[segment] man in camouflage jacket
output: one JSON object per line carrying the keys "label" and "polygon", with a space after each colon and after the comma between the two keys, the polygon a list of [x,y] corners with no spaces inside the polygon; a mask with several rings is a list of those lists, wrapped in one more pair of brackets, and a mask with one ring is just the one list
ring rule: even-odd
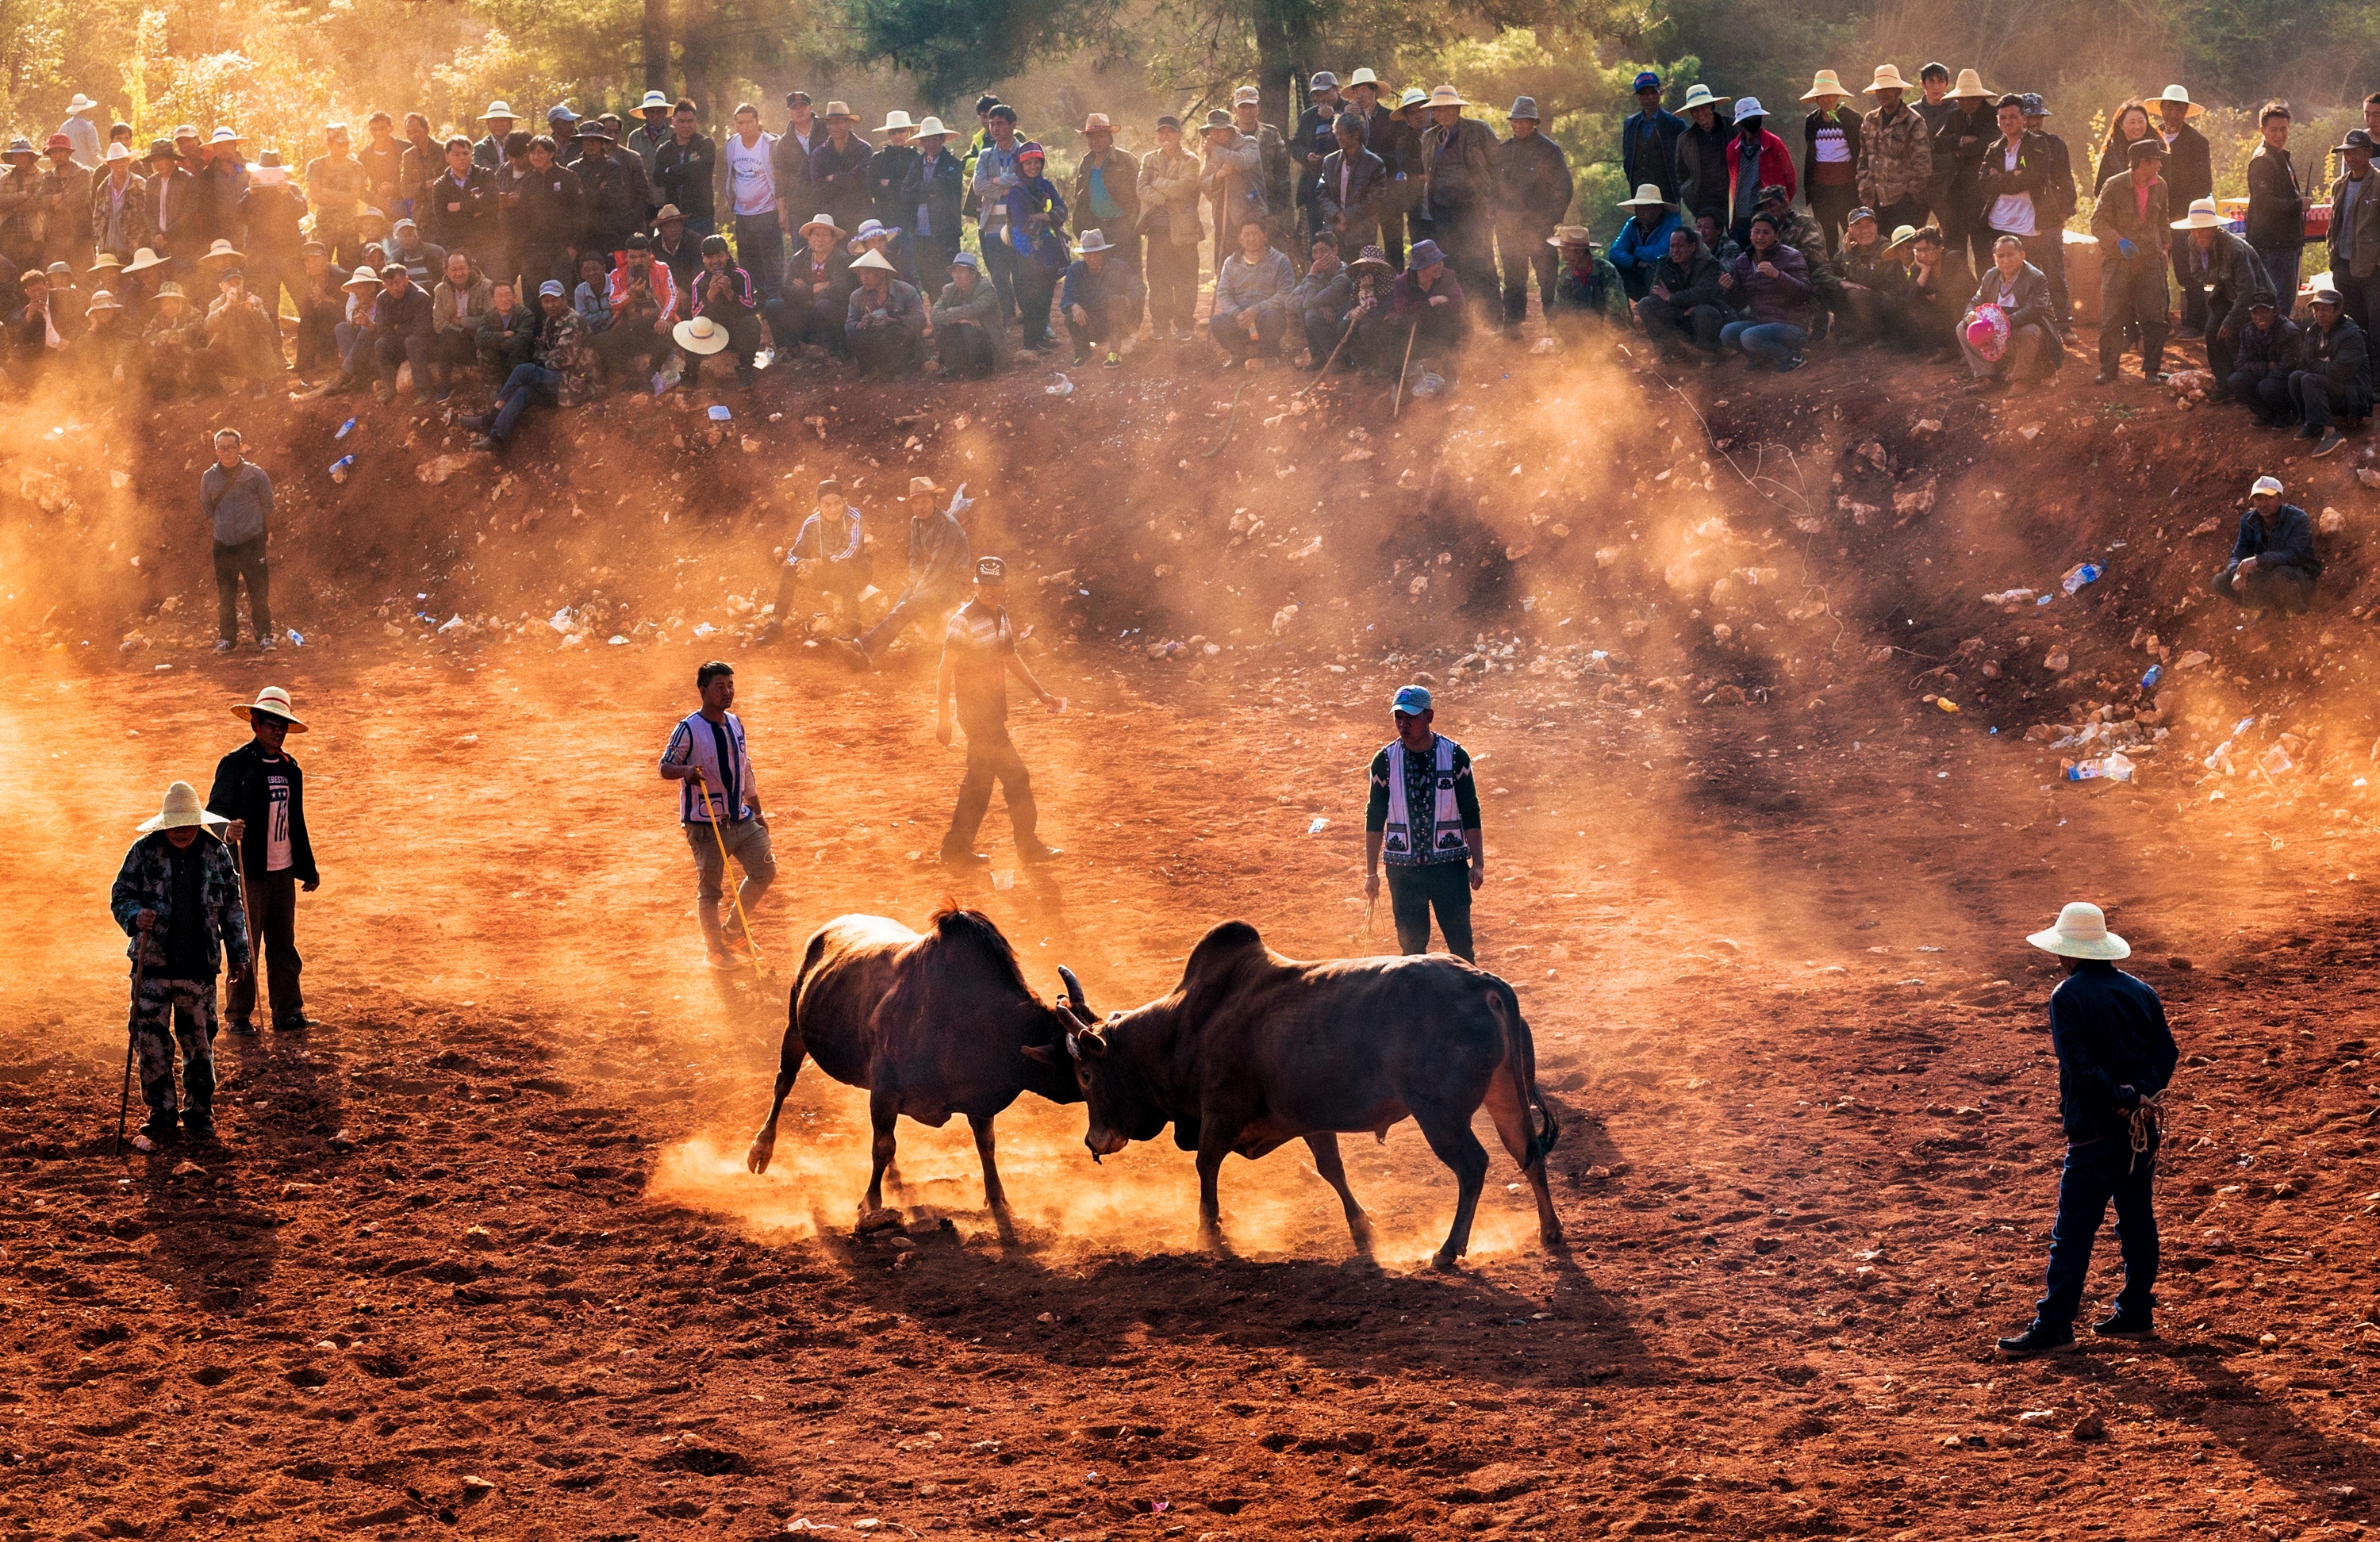
{"label": "man in camouflage jacket", "polygon": [[[126,934],[138,984],[129,1026],[150,1117],[142,1130],[143,1148],[174,1136],[177,1123],[195,1139],[212,1138],[212,1102],[215,1081],[211,1045],[216,1030],[216,972],[227,951],[232,982],[245,978],[253,965],[238,880],[230,852],[214,832],[229,821],[205,812],[193,787],[178,781],[168,791],[160,815],[140,826],[142,835],[128,850],[111,891],[110,912]],[[177,1041],[182,1054],[182,1097],[176,1104],[173,1057]]]}

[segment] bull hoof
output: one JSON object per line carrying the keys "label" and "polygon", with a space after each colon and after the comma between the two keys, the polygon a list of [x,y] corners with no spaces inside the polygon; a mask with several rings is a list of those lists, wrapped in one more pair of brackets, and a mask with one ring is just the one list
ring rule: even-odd
{"label": "bull hoof", "polygon": [[1548,1249],[1561,1250],[1566,1246],[1564,1234],[1559,1225],[1541,1229],[1541,1244]]}
{"label": "bull hoof", "polygon": [[1460,1256],[1450,1251],[1442,1249],[1432,1257],[1431,1265],[1433,1269],[1441,1272],[1452,1272],[1459,1271],[1461,1265]]}
{"label": "bull hoof", "polygon": [[773,1142],[756,1141],[747,1152],[747,1171],[754,1174],[765,1173],[771,1163],[773,1152]]}

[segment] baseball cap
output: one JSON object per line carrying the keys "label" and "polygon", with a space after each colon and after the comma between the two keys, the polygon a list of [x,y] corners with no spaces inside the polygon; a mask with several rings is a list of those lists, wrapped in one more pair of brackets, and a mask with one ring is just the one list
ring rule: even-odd
{"label": "baseball cap", "polygon": [[565,288],[560,281],[549,279],[540,284],[539,290],[540,297],[550,296],[560,297],[566,297]]}
{"label": "baseball cap", "polygon": [[1655,71],[1645,70],[1636,75],[1632,87],[1632,93],[1640,92],[1648,89],[1659,89],[1662,83],[1659,76]]}
{"label": "baseball cap", "polygon": [[2284,485],[2277,479],[2267,474],[2256,479],[2250,491],[2252,496],[2265,494],[2278,496],[2284,492]]}
{"label": "baseball cap", "polygon": [[1416,715],[1432,710],[1432,698],[1428,688],[1416,685],[1407,685],[1398,689],[1392,699],[1392,710],[1396,712],[1410,715]]}
{"label": "baseball cap", "polygon": [[1004,583],[1005,568],[1003,559],[995,555],[988,555],[978,558],[974,574],[978,582]]}

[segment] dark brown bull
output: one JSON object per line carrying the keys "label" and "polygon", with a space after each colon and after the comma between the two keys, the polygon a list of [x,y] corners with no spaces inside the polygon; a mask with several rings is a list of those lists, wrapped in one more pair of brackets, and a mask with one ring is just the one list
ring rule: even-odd
{"label": "dark brown bull", "polygon": [[[1510,985],[1451,955],[1299,962],[1274,955],[1246,922],[1219,924],[1194,949],[1177,988],[1164,997],[1097,1025],[1074,989],[1068,1004],[1081,1025],[1065,1041],[1090,1112],[1086,1142],[1096,1159],[1175,1126],[1176,1144],[1196,1152],[1202,1246],[1221,1248],[1216,1177],[1226,1153],[1259,1158],[1295,1137],[1306,1140],[1319,1173],[1340,1196],[1357,1249],[1369,1254],[1370,1228],[1346,1181],[1336,1135],[1386,1129],[1410,1116],[1460,1183],[1456,1220],[1434,1264],[1450,1269],[1465,1252],[1488,1161],[1469,1123],[1483,1102],[1536,1193],[1543,1243],[1561,1243],[1544,1166],[1557,1126],[1536,1087],[1533,1040]],[[1028,1057],[1056,1059],[1051,1051],[1027,1047]]]}
{"label": "dark brown bull", "polygon": [[[765,1172],[771,1158],[782,1109],[807,1054],[835,1080],[870,1091],[873,1167],[864,1208],[880,1208],[883,1177],[895,1154],[895,1121],[902,1116],[939,1128],[955,1113],[967,1117],[982,1165],[987,1204],[1003,1238],[1012,1234],[1007,1206],[993,1158],[993,1120],[1026,1090],[1062,1104],[1082,1099],[1074,1076],[1057,1066],[1064,1036],[1078,1020],[1038,999],[1027,987],[1012,946],[988,916],[948,905],[936,912],[923,936],[886,917],[849,914],[826,923],[810,938],[789,997],[788,1021],[771,1112],[747,1156],[749,1172]],[[1071,973],[1061,972],[1076,1002],[1082,994]]]}

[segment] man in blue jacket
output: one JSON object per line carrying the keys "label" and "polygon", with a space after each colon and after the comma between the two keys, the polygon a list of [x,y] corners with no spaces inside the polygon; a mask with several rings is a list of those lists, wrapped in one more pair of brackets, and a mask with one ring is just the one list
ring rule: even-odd
{"label": "man in blue jacket", "polygon": [[2282,503],[2283,483],[2269,475],[2258,477],[2251,488],[2249,510],[2242,516],[2229,562],[2212,578],[2210,587],[2222,597],[2254,612],[2276,610],[2288,614],[2301,614],[2307,611],[2322,565],[2314,549],[2313,522],[2302,508]]}
{"label": "man in blue jacket", "polygon": [[2155,991],[2113,965],[2131,953],[2128,942],[2108,930],[2100,906],[2076,902],[2064,906],[2054,928],[2027,937],[2028,943],[2068,959],[2068,977],[2049,998],[2050,1035],[2058,1064],[2060,1116],[2068,1143],[2044,1293],[2033,1322],[2021,1333],[1998,1340],[1999,1353],[2016,1358],[2071,1348],[2095,1235],[2110,1201],[2115,1207],[2126,1282],[2110,1316],[2092,1325],[2101,1337],[2151,1338],[2158,1244],[2152,1189],[2159,1142],[2158,1104],[2180,1058]]}
{"label": "man in blue jacket", "polygon": [[1680,218],[1672,198],[1657,184],[1648,182],[1638,186],[1633,198],[1618,201],[1617,207],[1630,211],[1630,217],[1612,239],[1605,254],[1620,275],[1631,303],[1645,298],[1650,290],[1656,265],[1668,255],[1670,234],[1680,227]]}
{"label": "man in blue jacket", "polygon": [[1679,196],[1675,145],[1687,128],[1687,122],[1661,106],[1662,83],[1658,74],[1648,70],[1636,75],[1633,89],[1640,109],[1622,122],[1622,170],[1625,182],[1635,188],[1649,183],[1658,188],[1664,200],[1675,203]]}

